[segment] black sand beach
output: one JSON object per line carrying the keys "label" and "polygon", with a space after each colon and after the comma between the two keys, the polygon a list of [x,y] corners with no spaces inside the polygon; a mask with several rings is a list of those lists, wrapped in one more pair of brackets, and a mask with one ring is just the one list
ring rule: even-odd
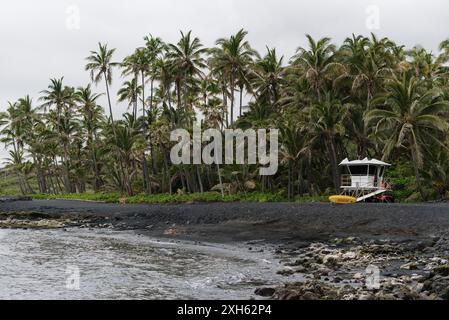
{"label": "black sand beach", "polygon": [[[95,228],[108,228],[116,230],[133,230],[143,235],[180,241],[186,240],[244,246],[248,250],[271,250],[281,262],[278,273],[284,275],[300,273],[306,281],[273,287],[260,287],[255,291],[259,295],[275,299],[449,299],[449,203],[397,204],[371,204],[367,203],[339,206],[323,203],[214,203],[151,205],[111,204],[81,201],[55,200],[11,201],[4,199],[0,203],[0,228],[65,228],[70,227]],[[369,274],[366,270],[369,266],[379,269],[380,285],[374,288],[367,287]]]}
{"label": "black sand beach", "polygon": [[[35,200],[31,201],[5,201],[0,204],[0,212],[27,212],[40,213],[51,217],[78,218],[89,219],[92,225],[107,223],[118,229],[127,230],[145,230],[154,234],[213,242],[264,240],[271,242],[282,242],[288,240],[299,240],[303,241],[324,240],[334,237],[354,236],[366,239],[375,238],[402,240],[424,240],[437,235],[449,229],[449,203],[401,204],[374,204],[366,203],[336,206],[326,203],[309,203],[305,204],[289,203],[211,203],[156,205],[109,204],[104,203],[64,200]],[[173,230],[171,234],[166,229]]]}

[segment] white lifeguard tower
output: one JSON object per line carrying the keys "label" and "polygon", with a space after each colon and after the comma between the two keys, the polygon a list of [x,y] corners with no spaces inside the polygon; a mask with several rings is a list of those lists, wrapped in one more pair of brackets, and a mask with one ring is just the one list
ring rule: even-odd
{"label": "white lifeguard tower", "polygon": [[388,191],[389,187],[384,179],[384,174],[387,167],[392,165],[376,159],[370,159],[366,158],[362,160],[357,160],[349,161],[346,157],[339,165],[341,169],[341,183],[340,187],[342,190],[342,196],[354,197],[357,202],[364,201],[370,198]]}

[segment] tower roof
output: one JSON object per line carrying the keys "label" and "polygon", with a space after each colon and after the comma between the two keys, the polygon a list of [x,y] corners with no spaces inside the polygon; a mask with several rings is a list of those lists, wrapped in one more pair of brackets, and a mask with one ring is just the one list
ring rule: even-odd
{"label": "tower roof", "polygon": [[371,159],[365,158],[362,160],[357,160],[349,161],[348,158],[346,158],[338,165],[341,166],[349,166],[364,165],[383,166],[391,166],[391,164],[386,163],[382,161],[375,159]]}

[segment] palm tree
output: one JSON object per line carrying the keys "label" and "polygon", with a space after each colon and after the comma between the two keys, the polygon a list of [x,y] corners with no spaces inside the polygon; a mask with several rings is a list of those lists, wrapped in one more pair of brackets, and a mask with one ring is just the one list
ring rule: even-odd
{"label": "palm tree", "polygon": [[146,78],[145,78],[150,69],[151,63],[149,55],[146,49],[147,48],[138,48],[135,53],[137,64],[137,70],[139,71],[141,79],[141,93],[142,111],[142,115],[145,116],[146,112],[145,90]]}
{"label": "palm tree", "polygon": [[231,36],[229,39],[221,38],[216,41],[217,48],[211,49],[212,57],[210,63],[214,71],[224,76],[229,86],[230,95],[231,111],[230,117],[232,125],[234,121],[234,106],[236,82],[238,79],[240,82],[240,93],[242,93],[242,89],[245,85],[250,86],[246,75],[249,67],[252,62],[253,57],[257,56],[257,52],[251,48],[249,42],[245,40],[248,31],[241,29],[236,34]]}
{"label": "palm tree", "polygon": [[158,37],[154,37],[150,35],[145,37],[144,36],[146,57],[147,57],[148,68],[145,68],[144,72],[146,72],[150,78],[150,109],[153,109],[154,83],[154,82],[159,75],[159,62],[163,53],[166,49],[166,44]]}
{"label": "palm tree", "polygon": [[23,134],[22,139],[24,143],[28,146],[27,150],[31,156],[33,160],[33,164],[36,174],[39,190],[41,194],[47,192],[47,185],[45,177],[42,168],[41,158],[38,154],[37,138],[36,127],[42,124],[41,115],[37,111],[32,105],[33,104],[32,100],[29,95],[25,96],[25,97],[18,100],[18,107],[19,111],[18,118],[15,119],[22,124],[23,128]]}
{"label": "palm tree", "polygon": [[60,121],[63,110],[66,105],[70,103],[70,93],[68,89],[63,85],[63,81],[64,77],[58,79],[50,79],[50,84],[47,89],[40,92],[43,95],[38,99],[43,102],[42,107],[46,110],[54,105],[56,108],[57,115],[58,119],[57,124],[59,130]]}
{"label": "palm tree", "polygon": [[341,140],[346,132],[343,124],[348,114],[348,108],[342,104],[340,100],[336,98],[332,92],[328,92],[323,100],[316,103],[304,110],[305,118],[302,122],[302,127],[307,130],[310,144],[316,144],[318,148],[324,147],[329,158],[330,162],[334,187],[336,192],[338,192],[340,185],[338,165],[339,158],[342,158],[341,149]]}
{"label": "palm tree", "polygon": [[[145,76],[154,68],[153,66],[157,57],[158,52],[154,52],[150,50],[146,47],[137,49],[135,54],[138,65],[138,70],[140,73],[141,77],[142,111],[142,119],[143,139],[146,143],[147,139],[147,128],[148,126],[146,109],[145,92]],[[141,153],[142,161],[142,166],[144,181],[144,187],[149,195],[151,193],[151,184],[149,174],[148,164],[145,152],[145,148],[143,148]],[[152,76],[151,91],[150,104],[150,109],[152,109],[153,89],[153,83],[154,79]],[[157,50],[158,48],[151,47],[152,50]],[[148,146],[145,142],[143,146]],[[153,165],[154,163],[154,157],[153,159]],[[157,45],[157,43],[153,45]],[[153,169],[154,171],[154,164]]]}
{"label": "palm tree", "polygon": [[99,43],[99,47],[98,51],[91,51],[91,55],[86,58],[88,62],[85,67],[85,71],[90,71],[91,80],[96,84],[97,84],[104,79],[105,83],[110,115],[113,131],[115,135],[114,120],[113,115],[110,95],[109,90],[109,86],[112,82],[112,71],[114,67],[119,66],[120,63],[112,62],[112,57],[116,49],[108,49],[108,45]]}
{"label": "palm tree", "polygon": [[19,115],[18,106],[18,102],[8,102],[8,107],[6,111],[0,114],[0,123],[3,127],[1,131],[2,138],[1,142],[5,143],[5,147],[8,147],[12,145],[14,152],[18,152],[23,148],[23,144],[20,137],[22,136],[20,123],[16,120]]}
{"label": "palm tree", "polygon": [[302,181],[302,167],[299,163],[300,161],[300,157],[304,155],[308,149],[306,148],[307,140],[306,134],[303,131],[299,125],[291,121],[286,123],[281,123],[279,127],[281,135],[281,147],[280,152],[282,164],[287,164],[288,172],[288,184],[287,189],[288,199],[291,200],[294,195],[294,181],[295,169],[298,168],[298,186],[301,193],[302,189],[301,187]]}
{"label": "palm tree", "polygon": [[435,75],[439,69],[440,64],[438,60],[436,60],[432,53],[425,50],[424,48],[417,46],[406,52],[407,56],[411,57],[410,65],[412,69],[413,69],[415,73],[415,77],[419,78],[422,77],[430,82],[433,78],[434,80]]}
{"label": "palm tree", "polygon": [[13,167],[16,173],[17,179],[19,183],[20,189],[23,195],[34,193],[34,192],[30,185],[28,181],[27,176],[30,171],[31,167],[29,162],[24,161],[24,151],[18,151],[10,150],[9,153],[10,157],[9,157],[8,161]]}
{"label": "palm tree", "polygon": [[[124,87],[119,93],[121,95],[120,99],[123,100],[130,94],[132,95],[131,99],[135,106],[134,110],[137,111],[137,96],[141,93],[142,109],[142,121],[143,137],[146,138],[147,134],[146,108],[145,89],[145,85],[146,81],[145,77],[150,71],[154,63],[157,56],[153,56],[154,53],[149,51],[146,47],[144,48],[137,48],[134,54],[126,58],[123,64],[125,67],[124,74],[134,73],[133,81],[123,84],[129,88]],[[142,159],[144,182],[144,186],[148,193],[151,193],[151,188],[149,178],[148,164],[145,153],[145,149],[142,149]],[[137,80],[139,74],[141,78],[141,85],[139,86]],[[152,104],[153,87],[151,90],[151,99],[150,103]],[[133,112],[135,119],[137,115]]]}
{"label": "palm tree", "polygon": [[370,156],[370,150],[375,149],[376,145],[375,141],[370,136],[374,128],[366,126],[364,120],[364,116],[366,111],[366,107],[361,104],[348,104],[349,113],[344,124],[345,129],[345,133],[347,141],[353,142],[355,147],[354,155],[358,159],[362,159],[366,157]]}
{"label": "palm tree", "polygon": [[[132,81],[126,81],[122,86],[122,88],[127,87],[129,88],[127,90],[130,95],[131,99],[123,97],[123,91],[118,93],[122,102],[126,99],[132,101],[133,109],[132,113],[136,119],[137,118],[138,98],[142,91],[142,87],[138,85],[139,71],[140,64],[139,63],[137,54],[134,53],[124,58],[121,64],[122,70],[122,76],[132,76]],[[139,94],[136,94],[138,90]],[[140,89],[136,88],[139,86]]]}
{"label": "palm tree", "polygon": [[90,84],[85,87],[79,87],[76,93],[75,99],[78,104],[79,113],[82,115],[82,127],[85,131],[86,140],[86,145],[90,152],[92,163],[92,169],[94,177],[93,188],[95,192],[99,191],[102,184],[102,180],[100,174],[100,167],[98,159],[98,132],[103,121],[103,109],[97,104],[97,100],[100,98],[101,94],[96,94],[92,92]]}
{"label": "palm tree", "polygon": [[20,188],[23,195],[27,193],[26,187],[24,184],[24,180],[21,174],[21,168],[23,164],[23,142],[21,138],[23,136],[23,132],[22,127],[20,121],[17,120],[20,115],[18,104],[17,102],[8,102],[8,107],[6,111],[0,114],[0,123],[3,127],[1,131],[2,137],[1,141],[5,144],[5,148],[12,145],[13,149],[9,151],[10,159],[9,157],[9,162],[14,168]]}
{"label": "palm tree", "polygon": [[387,160],[394,148],[403,147],[405,142],[407,148],[410,153],[418,190],[423,200],[427,200],[427,194],[422,183],[420,170],[423,164],[424,151],[426,150],[429,143],[434,143],[441,144],[438,134],[446,132],[448,128],[447,115],[449,105],[448,101],[442,100],[442,93],[437,90],[428,90],[423,86],[423,82],[409,74],[404,74],[400,79],[396,78],[386,83],[386,92],[373,99],[372,104],[375,108],[366,113],[365,120],[367,124],[374,123],[376,130],[376,134],[383,134],[386,139],[383,158]]}
{"label": "palm tree", "polygon": [[[123,85],[118,92],[118,101],[127,101],[131,110],[119,119],[113,116],[113,95],[110,91],[112,72],[118,64],[112,61],[116,50],[102,44],[86,58],[86,67],[94,83],[105,81],[109,110],[105,112],[99,104],[100,95],[93,92],[92,85],[75,89],[65,85],[63,78],[52,79],[47,89],[41,92],[39,100],[42,105],[35,108],[29,95],[10,103],[0,115],[0,139],[11,153],[9,163],[16,176],[21,193],[31,193],[31,172],[36,179],[40,193],[52,193],[117,190],[125,194],[163,192],[172,192],[180,189],[188,192],[221,191],[214,187],[219,183],[224,194],[224,182],[232,181],[229,192],[244,191],[242,182],[257,175],[257,166],[246,164],[241,168],[234,165],[173,165],[170,161],[170,130],[184,128],[191,132],[195,120],[199,119],[201,128],[224,129],[230,125],[240,129],[279,128],[281,165],[277,175],[261,178],[256,188],[263,192],[268,187],[274,192],[285,193],[291,199],[297,194],[319,194],[333,184],[339,190],[338,161],[345,157],[367,157],[381,154],[395,165],[392,177],[403,176],[415,183],[406,185],[420,192],[423,199],[427,198],[427,187],[444,197],[449,189],[445,162],[449,157],[447,133],[449,117],[447,106],[449,99],[449,40],[442,42],[438,56],[418,46],[409,50],[387,38],[353,35],[347,38],[338,49],[329,38],[315,39],[307,35],[308,44],[287,61],[272,47],[262,57],[251,47],[244,29],[228,37],[218,39],[212,49],[205,48],[191,32],[181,34],[181,39],[175,44],[166,45],[161,39],[150,35],[120,63]],[[236,90],[240,95],[240,107],[235,100]],[[249,99],[244,107],[244,93]]]}
{"label": "palm tree", "polygon": [[201,76],[203,73],[202,69],[206,67],[204,55],[207,51],[202,45],[198,37],[192,38],[191,30],[185,34],[181,31],[181,38],[177,44],[169,44],[166,56],[170,62],[171,68],[175,75],[176,95],[177,93],[178,108],[181,108],[182,103],[181,100],[181,95],[184,94],[184,106],[187,110],[187,84],[190,78],[197,76]]}
{"label": "palm tree", "polygon": [[251,74],[252,76],[251,80],[252,86],[257,93],[256,95],[258,100],[262,99],[271,105],[272,109],[277,102],[278,102],[280,90],[284,76],[283,57],[278,58],[275,49],[271,49],[267,47],[267,53],[263,58],[256,61]]}
{"label": "palm tree", "polygon": [[68,121],[71,120],[64,116],[69,108],[73,105],[73,89],[70,88],[63,85],[63,77],[59,79],[51,79],[51,83],[48,88],[40,93],[44,95],[39,99],[44,102],[41,106],[45,109],[55,106],[56,108],[56,127],[61,140],[62,140],[63,150],[62,160],[64,171],[64,187],[66,193],[71,193],[73,189],[70,181],[69,156],[69,139],[62,139],[64,136],[63,128],[68,126],[64,126],[64,120]]}
{"label": "palm tree", "polygon": [[312,86],[316,94],[318,100],[321,100],[321,94],[325,88],[329,89],[329,83],[337,78],[346,72],[345,66],[337,61],[335,56],[336,46],[330,43],[331,39],[326,37],[316,41],[309,35],[306,36],[308,40],[309,50],[301,47],[297,49],[297,53],[293,58],[293,64],[301,68],[304,77]]}
{"label": "palm tree", "polygon": [[443,64],[449,61],[449,39],[445,39],[447,40],[442,41],[439,46],[439,50],[441,51],[437,61],[442,64]]}
{"label": "palm tree", "polygon": [[77,177],[71,172],[76,168],[77,156],[73,152],[79,142],[80,137],[78,135],[79,130],[80,132],[79,120],[76,116],[76,107],[75,100],[76,102],[75,89],[72,87],[66,87],[67,95],[68,99],[60,119],[61,120],[59,138],[61,144],[63,148],[62,149],[65,160],[65,170],[67,170],[67,179],[69,183],[70,191],[65,191],[71,193],[76,192],[76,183]]}
{"label": "palm tree", "polygon": [[137,117],[137,105],[138,97],[141,93],[143,88],[141,87],[143,86],[138,85],[137,82],[136,78],[133,78],[133,79],[129,81],[125,81],[122,85],[122,86],[117,93],[118,95],[118,100],[119,102],[128,101],[128,106],[132,106],[132,114],[136,119]]}
{"label": "palm tree", "polygon": [[133,148],[137,138],[138,138],[138,132],[127,126],[119,125],[118,124],[116,132],[116,139],[110,141],[111,150],[119,157],[123,167],[122,171],[123,173],[123,184],[128,195],[131,196],[134,194],[132,183],[135,172],[132,168],[133,156]]}
{"label": "palm tree", "polygon": [[371,43],[369,39],[362,36],[355,37],[353,34],[352,38],[347,38],[340,49],[340,51],[347,66],[347,73],[343,74],[340,78],[347,78],[351,79],[351,92],[355,95],[361,95],[362,97],[366,97],[366,108],[370,106],[370,101],[385,77],[393,75],[393,71],[387,63],[383,52],[379,52],[378,45]]}

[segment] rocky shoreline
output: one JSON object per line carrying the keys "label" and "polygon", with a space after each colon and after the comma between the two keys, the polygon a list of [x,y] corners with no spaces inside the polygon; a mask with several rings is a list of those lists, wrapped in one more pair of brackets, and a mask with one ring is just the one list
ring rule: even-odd
{"label": "rocky shoreline", "polygon": [[290,283],[275,288],[269,287],[256,288],[255,294],[269,298],[283,300],[383,300],[430,300],[449,299],[449,265],[448,261],[449,235],[431,238],[427,241],[412,242],[414,241],[397,242],[382,240],[363,241],[352,237],[341,239],[333,239],[326,243],[314,242],[302,248],[293,249],[289,248],[280,248],[276,251],[284,266],[278,273],[288,275],[299,272],[305,278],[305,282]]}
{"label": "rocky shoreline", "polygon": [[26,211],[16,212],[6,211],[8,212],[0,211],[0,229],[54,229],[74,227],[86,228],[90,227],[99,228],[97,227],[109,228],[113,228],[112,224],[102,223],[108,219],[81,215],[75,213],[71,214],[52,215],[38,212],[30,212]]}
{"label": "rocky shoreline", "polygon": [[278,274],[288,275],[295,273],[302,275],[305,281],[270,287],[258,287],[254,293],[268,299],[362,299],[449,299],[449,204],[401,205],[357,205],[334,207],[327,204],[263,204],[259,203],[168,205],[120,205],[67,201],[28,201],[20,199],[15,201],[0,201],[0,228],[108,228],[116,230],[134,230],[139,233],[153,237],[221,243],[245,243],[249,249],[273,250],[275,257],[282,262]]}

